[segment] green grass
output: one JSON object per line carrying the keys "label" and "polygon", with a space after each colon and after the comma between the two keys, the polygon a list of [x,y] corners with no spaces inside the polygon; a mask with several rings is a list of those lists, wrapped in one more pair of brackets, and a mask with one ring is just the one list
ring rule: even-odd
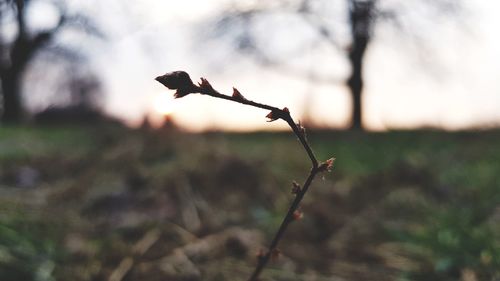
{"label": "green grass", "polygon": [[[162,234],[155,246],[138,258],[125,280],[245,280],[254,262],[254,254],[276,229],[291,200],[291,180],[302,181],[307,174],[311,164],[292,133],[211,133],[194,135],[171,131],[147,132],[113,128],[0,127],[0,280],[61,280],[106,280],[124,257],[132,254],[133,245],[150,229],[160,229]],[[315,181],[303,204],[304,219],[290,228],[280,248],[287,258],[272,265],[264,280],[299,280],[315,274],[320,281],[334,275],[349,280],[459,280],[465,272],[475,275],[478,280],[493,280],[500,276],[500,213],[500,131],[469,132],[409,131],[375,133],[325,132],[309,132],[308,137],[319,159],[337,158],[333,172]],[[238,256],[232,256],[233,250],[226,248],[189,256],[193,266],[179,265],[177,273],[159,269],[164,258],[196,237],[200,239],[223,232],[231,227],[255,230],[262,234],[264,239],[238,244]],[[32,186],[19,185],[27,167],[36,173]],[[198,270],[196,274],[187,272],[194,267]]]}
{"label": "green grass", "polygon": [[91,149],[96,138],[92,134],[92,130],[85,130],[72,128],[48,127],[42,129],[30,127],[5,127],[0,127],[0,161],[4,162],[28,159],[39,157],[56,155],[62,153],[69,155],[84,153]]}

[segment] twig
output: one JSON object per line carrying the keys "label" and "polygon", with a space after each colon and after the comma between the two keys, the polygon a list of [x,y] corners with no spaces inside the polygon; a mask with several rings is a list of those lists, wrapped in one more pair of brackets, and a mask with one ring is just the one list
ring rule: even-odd
{"label": "twig", "polygon": [[126,257],[122,259],[120,263],[113,271],[109,277],[107,281],[122,281],[123,279],[128,273],[134,265],[134,258],[137,258],[145,254],[151,247],[155,243],[159,240],[161,233],[158,229],[152,229],[142,236],[140,240],[135,243],[132,248],[132,255]]}
{"label": "twig", "polygon": [[259,254],[257,266],[248,281],[256,281],[262,271],[269,261],[271,257],[279,253],[277,246],[289,224],[293,221],[299,219],[302,215],[299,209],[300,204],[305,194],[309,188],[313,180],[318,173],[330,170],[334,161],[334,157],[324,162],[319,163],[306,139],[304,128],[299,124],[295,123],[289,112],[288,108],[279,109],[279,108],[265,104],[255,102],[247,99],[234,87],[232,96],[222,94],[213,88],[207,80],[203,78],[196,86],[187,73],[183,71],[174,71],[158,77],[155,79],[169,89],[176,90],[175,97],[180,98],[192,93],[198,93],[239,103],[271,111],[267,116],[269,122],[280,119],[285,120],[299,140],[306,152],[312,164],[311,170],[302,187],[294,182],[292,193],[295,194],[295,198],[289,208],[287,213],[282,222],[271,243],[266,253]]}

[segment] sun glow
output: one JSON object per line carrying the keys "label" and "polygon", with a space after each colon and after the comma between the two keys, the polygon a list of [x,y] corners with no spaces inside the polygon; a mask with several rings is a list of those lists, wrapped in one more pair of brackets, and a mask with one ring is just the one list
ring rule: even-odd
{"label": "sun glow", "polygon": [[171,115],[175,110],[175,100],[172,96],[171,94],[164,92],[156,95],[153,105],[156,112],[164,116]]}

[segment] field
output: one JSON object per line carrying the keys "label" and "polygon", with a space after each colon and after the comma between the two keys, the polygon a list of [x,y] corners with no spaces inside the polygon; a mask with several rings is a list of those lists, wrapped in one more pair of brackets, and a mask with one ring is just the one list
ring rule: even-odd
{"label": "field", "polygon": [[[247,280],[255,264],[257,253],[268,244],[292,199],[291,180],[303,181],[309,170],[309,160],[292,133],[222,133],[188,134],[172,129],[156,130],[133,130],[111,127],[64,128],[2,127],[0,131],[0,281],[19,280],[111,280]],[[316,179],[302,204],[303,218],[292,224],[280,246],[281,254],[264,272],[261,280],[441,280],[500,280],[500,131],[449,132],[431,131],[372,132],[308,132],[309,140],[319,159],[337,158],[333,170]]]}

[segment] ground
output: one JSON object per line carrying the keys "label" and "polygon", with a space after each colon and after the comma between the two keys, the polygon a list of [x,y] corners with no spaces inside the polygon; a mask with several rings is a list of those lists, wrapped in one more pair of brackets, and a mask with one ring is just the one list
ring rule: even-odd
{"label": "ground", "polygon": [[[98,126],[94,127],[0,127],[0,280],[246,280],[255,266],[257,253],[269,243],[293,197],[291,181],[302,182],[310,169],[309,159],[292,133],[222,133],[188,134],[169,128],[157,131]],[[498,280],[500,272],[500,131],[449,132],[429,131],[410,131],[377,133],[308,131],[308,138],[319,159],[337,158],[333,170],[318,176],[302,204],[303,218],[291,225],[279,247],[282,254],[263,272],[262,280]]]}

